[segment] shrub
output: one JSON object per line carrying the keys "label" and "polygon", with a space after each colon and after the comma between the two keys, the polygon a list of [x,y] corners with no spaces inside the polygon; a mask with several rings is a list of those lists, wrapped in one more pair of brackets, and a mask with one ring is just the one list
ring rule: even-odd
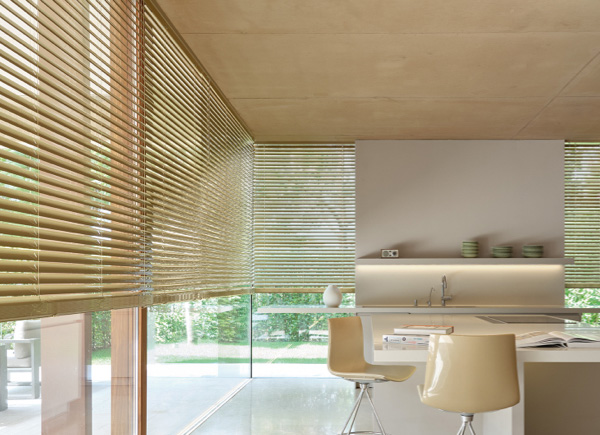
{"label": "shrub", "polygon": [[[585,289],[566,289],[565,298],[566,306],[571,307],[579,307],[583,308],[588,307],[596,307],[600,306],[600,290],[596,289],[587,288]],[[595,325],[600,325],[600,313],[586,313],[582,315],[582,320],[587,323]]]}
{"label": "shrub", "polygon": [[111,311],[101,311],[92,313],[92,319],[91,323],[92,333],[92,350],[107,349],[111,347]]}

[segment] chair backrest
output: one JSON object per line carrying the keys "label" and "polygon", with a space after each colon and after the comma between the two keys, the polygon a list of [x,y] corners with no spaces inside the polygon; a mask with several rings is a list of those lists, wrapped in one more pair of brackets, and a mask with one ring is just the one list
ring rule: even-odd
{"label": "chair backrest", "polygon": [[[38,318],[34,320],[27,320],[17,321],[15,326],[14,337],[16,339],[24,339],[41,338],[41,322]],[[28,343],[14,343],[14,352],[15,358],[22,359],[31,357],[31,345]]]}
{"label": "chair backrest", "polygon": [[422,402],[433,407],[453,412],[475,413],[491,411],[506,408],[516,404],[520,401],[516,361],[515,334],[489,335],[431,335],[425,379],[421,398]]}
{"label": "chair backrest", "polygon": [[363,332],[361,318],[355,315],[354,317],[332,318],[328,320],[329,328],[328,363],[328,368],[331,373],[335,375],[342,376],[348,373],[358,373],[363,372],[367,364],[364,358]]}

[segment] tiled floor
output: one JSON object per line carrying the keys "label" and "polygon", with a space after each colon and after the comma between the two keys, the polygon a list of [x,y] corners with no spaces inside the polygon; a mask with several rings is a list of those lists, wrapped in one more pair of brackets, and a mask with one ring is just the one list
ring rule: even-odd
{"label": "tiled floor", "polygon": [[[323,435],[339,433],[351,410],[357,393],[353,383],[335,378],[328,379],[310,378],[258,378],[253,380],[192,433],[196,435],[291,435],[306,434]],[[366,402],[357,420],[356,430],[371,430],[375,427]]]}

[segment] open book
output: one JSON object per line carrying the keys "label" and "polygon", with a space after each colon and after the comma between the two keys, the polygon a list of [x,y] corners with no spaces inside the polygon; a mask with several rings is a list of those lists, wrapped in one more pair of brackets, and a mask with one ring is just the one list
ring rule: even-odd
{"label": "open book", "polygon": [[517,348],[536,347],[600,347],[600,332],[593,332],[589,333],[585,331],[579,332],[567,332],[555,331],[551,332],[534,331],[516,335],[516,344]]}

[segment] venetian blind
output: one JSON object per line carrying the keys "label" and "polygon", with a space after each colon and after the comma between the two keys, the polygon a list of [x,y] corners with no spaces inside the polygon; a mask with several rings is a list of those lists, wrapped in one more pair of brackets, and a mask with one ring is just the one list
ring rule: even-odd
{"label": "venetian blind", "polygon": [[145,10],[146,40],[145,60],[146,108],[146,187],[148,198],[147,220],[151,230],[150,241],[153,289],[170,298],[179,293],[186,297],[198,297],[249,292],[251,284],[252,216],[252,139],[225,104],[206,75],[197,68],[192,58],[176,39],[155,9],[148,5]]}
{"label": "venetian blind", "polygon": [[139,0],[72,0],[54,1],[21,0],[0,3],[0,263],[0,318],[19,318],[145,305],[249,290],[251,283],[252,140],[213,85],[151,5],[143,6]]}
{"label": "venetian blind", "polygon": [[566,142],[565,147],[565,257],[575,258],[575,264],[565,266],[565,282],[567,288],[600,288],[600,142]]}
{"label": "venetian blind", "polygon": [[145,200],[144,196],[140,93],[138,75],[139,49],[141,42],[139,11],[133,0],[89,1],[16,0],[0,3],[0,182],[0,302],[22,302],[32,298],[39,301],[64,297],[71,299],[93,295],[112,295],[144,289],[143,233],[144,217],[141,211]]}
{"label": "venetian blind", "polygon": [[311,292],[322,291],[329,284],[336,284],[344,291],[353,291],[354,285],[355,228],[355,145],[255,145],[254,220],[254,291],[259,292]]}

